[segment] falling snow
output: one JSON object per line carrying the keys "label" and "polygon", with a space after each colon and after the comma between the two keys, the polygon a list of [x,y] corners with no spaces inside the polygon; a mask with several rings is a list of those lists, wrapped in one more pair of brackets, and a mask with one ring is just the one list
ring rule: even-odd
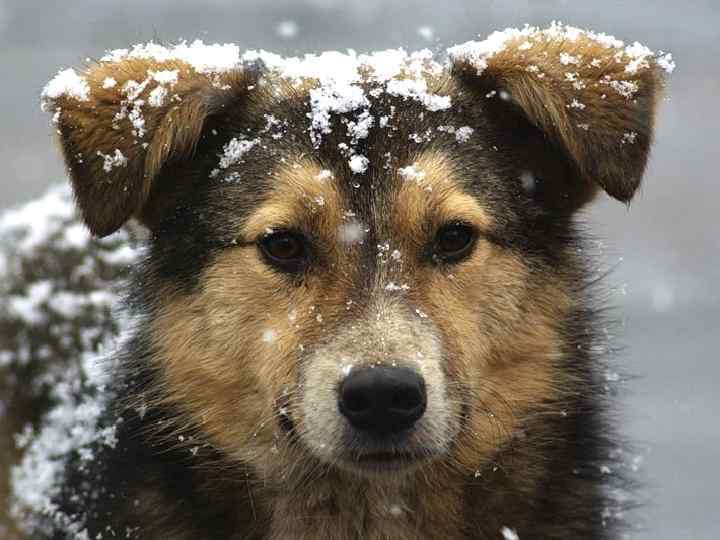
{"label": "falling snow", "polygon": [[287,20],[281,22],[277,24],[275,31],[277,36],[283,39],[290,39],[294,38],[298,35],[299,31],[299,25],[295,21],[291,20]]}
{"label": "falling snow", "polygon": [[430,26],[422,26],[417,29],[417,34],[424,39],[428,41],[432,40],[434,36],[434,31],[432,27]]}
{"label": "falling snow", "polygon": [[353,220],[347,223],[343,223],[339,228],[338,233],[338,238],[342,243],[349,244],[362,243],[367,233],[362,223]]}

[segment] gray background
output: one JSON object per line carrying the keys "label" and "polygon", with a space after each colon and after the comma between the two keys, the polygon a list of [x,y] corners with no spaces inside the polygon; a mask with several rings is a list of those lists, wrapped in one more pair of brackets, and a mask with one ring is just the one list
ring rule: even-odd
{"label": "gray background", "polygon": [[[171,41],[181,38],[237,43],[243,48],[264,48],[287,54],[351,47],[362,51],[390,47],[444,47],[509,26],[549,23],[553,18],[674,53],[678,66],[660,111],[655,148],[643,189],[630,209],[607,200],[599,201],[586,216],[596,234],[605,241],[603,252],[606,264],[615,268],[607,283],[623,323],[621,342],[628,348],[619,361],[620,368],[640,376],[623,383],[622,431],[635,443],[633,456],[648,485],[643,492],[649,503],[634,519],[640,528],[632,537],[646,539],[720,539],[720,430],[718,426],[720,400],[714,387],[719,372],[717,332],[720,319],[718,205],[720,181],[716,172],[720,89],[720,3],[716,0],[672,2],[484,0],[451,1],[315,0],[217,0],[185,2],[166,0],[124,0],[120,2],[0,0],[0,210],[41,193],[48,184],[64,180],[63,168],[53,144],[47,116],[39,110],[38,92],[60,67],[77,65],[87,56],[99,56],[106,50],[152,39]],[[277,24],[292,19],[299,29],[293,38],[281,37]],[[435,30],[431,41],[417,32],[424,25]]]}

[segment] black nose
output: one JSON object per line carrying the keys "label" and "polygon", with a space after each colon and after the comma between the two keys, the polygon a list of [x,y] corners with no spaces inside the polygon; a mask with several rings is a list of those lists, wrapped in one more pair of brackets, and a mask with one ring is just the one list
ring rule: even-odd
{"label": "black nose", "polygon": [[424,414],[426,407],[426,394],[424,379],[410,368],[373,367],[354,370],[347,376],[340,387],[339,408],[341,412],[356,429],[384,433],[393,433],[410,427]]}

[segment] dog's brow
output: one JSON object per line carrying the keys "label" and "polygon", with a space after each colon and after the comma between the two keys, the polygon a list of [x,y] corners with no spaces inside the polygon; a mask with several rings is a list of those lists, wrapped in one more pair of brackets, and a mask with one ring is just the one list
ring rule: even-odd
{"label": "dog's brow", "polygon": [[252,239],[264,234],[268,228],[300,228],[325,229],[331,227],[342,213],[342,202],[332,172],[323,168],[315,161],[306,159],[288,161],[271,174],[271,188],[264,202],[248,217],[243,226],[241,236],[245,239]]}
{"label": "dog's brow", "polygon": [[419,229],[435,227],[451,221],[465,221],[473,224],[480,229],[488,231],[492,228],[491,218],[475,197],[465,191],[450,158],[438,152],[426,152],[404,167],[398,169],[399,183],[394,205],[394,221],[396,229]]}

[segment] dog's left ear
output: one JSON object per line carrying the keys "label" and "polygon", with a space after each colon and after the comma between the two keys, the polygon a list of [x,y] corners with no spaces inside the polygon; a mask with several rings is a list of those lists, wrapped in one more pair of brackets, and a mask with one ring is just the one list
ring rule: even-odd
{"label": "dog's left ear", "polygon": [[629,47],[606,35],[598,35],[563,26],[555,25],[545,30],[527,30],[494,34],[486,42],[472,42],[449,49],[453,73],[478,92],[476,99],[484,99],[488,110],[497,107],[514,110],[539,131],[552,147],[560,150],[577,171],[581,203],[591,198],[599,186],[616,199],[627,203],[639,187],[651,145],[655,110],[661,91],[663,80],[661,66],[670,72],[674,66],[670,56],[657,57],[648,49],[637,43]]}
{"label": "dog's left ear", "polygon": [[[238,102],[244,102],[259,76],[256,69],[239,68],[217,73],[206,73],[179,59],[155,59],[150,55],[110,58],[94,64],[80,74],[71,69],[62,72],[48,84],[43,93],[44,107],[53,113],[61,145],[78,205],[87,226],[95,235],[104,236],[117,230],[132,216],[147,224],[154,220],[163,197],[157,193],[159,176],[165,168],[191,158],[210,118]],[[171,185],[176,191],[181,186]]]}

